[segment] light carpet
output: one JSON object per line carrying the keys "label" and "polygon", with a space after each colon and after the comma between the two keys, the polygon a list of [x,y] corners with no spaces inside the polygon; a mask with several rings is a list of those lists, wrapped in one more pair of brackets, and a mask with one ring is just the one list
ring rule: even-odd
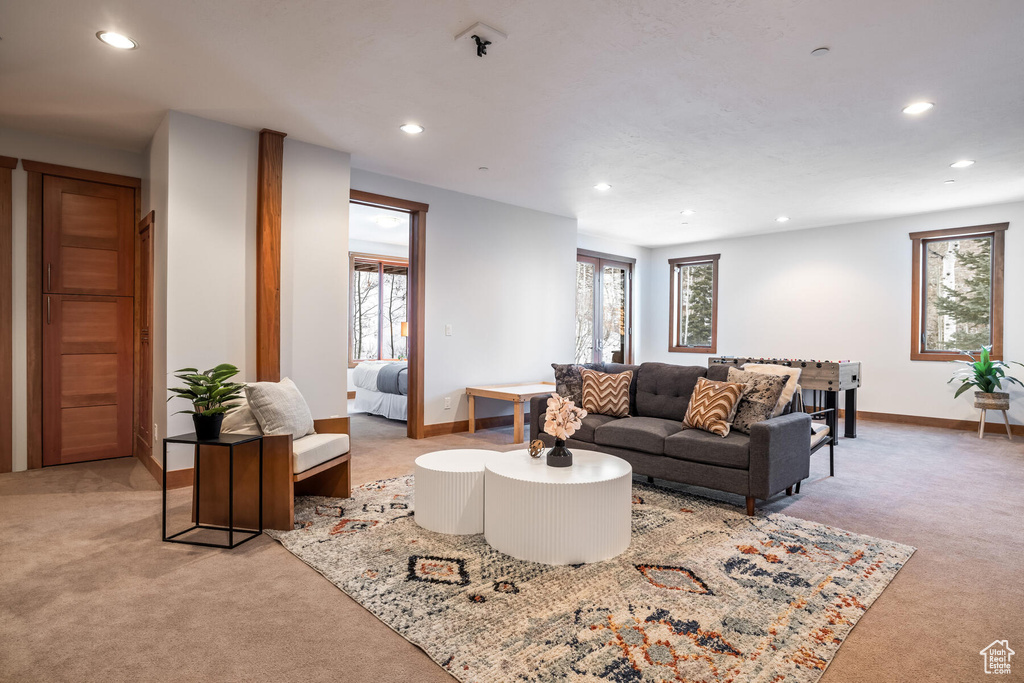
{"label": "light carpet", "polygon": [[912,547],[778,514],[747,517],[733,506],[646,484],[634,483],[632,543],[626,552],[612,560],[585,565],[556,567],[516,560],[491,548],[481,535],[453,536],[425,531],[414,522],[414,479],[409,476],[364,484],[349,499],[297,498],[295,531],[268,533],[461,681],[652,681],[802,683],[817,681],[855,624],[915,551]]}

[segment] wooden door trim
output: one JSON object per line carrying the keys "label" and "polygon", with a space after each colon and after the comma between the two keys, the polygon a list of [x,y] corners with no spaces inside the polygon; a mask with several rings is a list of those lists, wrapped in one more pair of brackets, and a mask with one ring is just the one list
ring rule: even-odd
{"label": "wooden door trim", "polygon": [[281,244],[282,189],[283,183],[283,143],[286,133],[264,129],[259,133],[258,156],[256,248],[256,381],[280,382],[281,346],[280,327]]}
{"label": "wooden door trim", "polygon": [[415,439],[427,438],[424,423],[424,371],[425,307],[425,272],[426,256],[425,241],[427,204],[351,189],[350,202],[406,211],[410,214],[409,232],[408,316],[409,320],[408,353],[408,384],[407,437]]}
{"label": "wooden door trim", "polygon": [[13,212],[12,171],[17,165],[17,158],[0,156],[0,284],[0,320],[4,320],[7,331],[0,335],[0,474],[13,471],[13,325],[8,325],[12,319],[13,304],[12,291],[13,255]]}
{"label": "wooden door trim", "polygon": [[[154,277],[153,273],[154,259],[153,243],[155,227],[155,212],[151,210],[136,226],[135,235],[135,244],[136,254],[135,263],[133,345],[134,343],[134,372],[135,378],[133,390],[134,409],[133,414],[133,449],[135,456],[147,464],[145,460],[152,460],[153,439],[151,430],[148,454],[140,445],[140,418],[145,400],[152,406],[153,400],[151,375],[148,384],[150,391],[148,396],[144,395],[143,388],[148,383],[142,373],[143,364],[142,345],[142,330],[146,329],[149,342],[147,346],[149,362],[148,366],[152,371],[152,325]],[[149,320],[143,320],[143,303],[141,295],[143,258],[147,266],[147,290],[149,297]],[[149,238],[150,249],[146,254],[142,254],[142,236],[146,231],[150,232]],[[149,420],[154,416],[150,413]]]}
{"label": "wooden door trim", "polygon": [[[135,223],[140,220],[141,180],[132,177],[22,159],[21,163],[27,174],[26,299],[26,405],[27,469],[40,469],[43,465],[42,434],[43,388],[42,356],[43,290],[43,176],[48,175],[129,187],[134,189]],[[139,378],[133,377],[134,384]]]}
{"label": "wooden door trim", "polygon": [[140,178],[71,167],[48,163],[28,160],[22,160],[22,166],[26,171],[59,177],[127,187],[137,190],[141,189],[142,182]]}

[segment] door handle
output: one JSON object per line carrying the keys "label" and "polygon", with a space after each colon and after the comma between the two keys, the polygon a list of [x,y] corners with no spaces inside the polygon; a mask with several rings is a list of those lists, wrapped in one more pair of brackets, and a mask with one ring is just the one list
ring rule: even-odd
{"label": "door handle", "polygon": [[52,264],[48,262],[47,267],[47,290],[52,290]]}
{"label": "door handle", "polygon": [[47,295],[47,324],[51,324],[51,297]]}

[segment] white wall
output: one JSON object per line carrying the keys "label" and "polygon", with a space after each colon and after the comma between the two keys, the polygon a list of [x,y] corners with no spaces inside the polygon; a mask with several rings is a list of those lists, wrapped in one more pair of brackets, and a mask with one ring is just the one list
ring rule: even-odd
{"label": "white wall", "polygon": [[[13,427],[11,436],[13,443],[13,471],[21,471],[27,468],[26,324],[27,232],[27,174],[20,165],[12,173],[13,213],[13,272],[12,276],[13,316],[10,328],[13,332]],[[0,155],[136,177],[145,179],[147,172],[144,156],[133,152],[89,145],[58,137],[42,135],[0,127]]]}
{"label": "white wall", "polygon": [[652,249],[648,248],[581,233],[577,237],[577,248],[582,249],[636,259],[633,269],[632,309],[633,333],[633,363],[643,363],[643,327],[642,322],[645,318],[645,311],[649,310],[645,305],[644,287],[648,274],[647,269]]}
{"label": "white wall", "polygon": [[[706,365],[706,354],[668,353],[669,258],[719,253],[718,354],[861,360],[864,380],[858,395],[859,410],[954,419],[978,419],[971,395],[953,400],[954,386],[945,384],[955,366],[945,362],[910,361],[911,285],[912,250],[909,232],[1005,222],[1012,224],[1006,234],[1004,329],[1005,358],[1024,361],[1024,207],[1024,203],[1011,203],[816,229],[652,249],[645,295],[644,361]],[[1024,392],[1012,388],[1012,421],[1024,422]]]}
{"label": "white wall", "polygon": [[[571,357],[573,347],[576,220],[354,169],[352,173],[352,188],[431,205],[426,218],[425,425],[468,419],[465,386],[551,379],[550,363]],[[478,402],[479,417],[509,413],[509,404],[483,400]],[[443,409],[445,396],[451,396],[452,410]],[[453,325],[453,336],[444,336],[445,324]]]}
{"label": "white wall", "polygon": [[348,241],[350,164],[348,154],[285,138],[284,146],[282,206],[281,363],[282,377],[291,377],[303,393],[315,418],[347,415]]}

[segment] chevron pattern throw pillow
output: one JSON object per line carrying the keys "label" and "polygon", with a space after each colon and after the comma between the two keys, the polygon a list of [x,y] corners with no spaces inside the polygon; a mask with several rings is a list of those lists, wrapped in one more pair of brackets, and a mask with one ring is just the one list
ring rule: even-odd
{"label": "chevron pattern throw pillow", "polygon": [[600,414],[618,417],[625,417],[629,415],[629,387],[632,379],[633,371],[628,371],[616,374],[609,374],[583,368],[581,372],[583,381],[582,396],[582,407],[589,414]]}
{"label": "chevron pattern throw pillow", "polygon": [[725,437],[729,434],[731,426],[728,420],[746,388],[746,384],[714,381],[702,377],[698,379],[687,409],[682,426],[686,428],[695,428]]}

